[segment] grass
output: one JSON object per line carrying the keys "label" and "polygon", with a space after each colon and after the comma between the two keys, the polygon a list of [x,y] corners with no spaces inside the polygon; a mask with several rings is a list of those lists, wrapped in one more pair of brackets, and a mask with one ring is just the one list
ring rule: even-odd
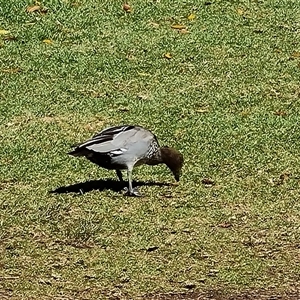
{"label": "grass", "polygon": [[[34,2],[0,0],[0,29],[9,31],[0,35],[0,137],[1,141],[0,156],[0,247],[1,251],[0,294],[5,299],[130,299],[149,294],[207,290],[240,291],[251,289],[265,289],[280,293],[299,290],[299,172],[299,130],[300,28],[297,19],[300,4],[295,1],[132,1],[133,13],[123,12],[121,1],[41,1],[41,11],[27,13],[26,8]],[[120,191],[113,172],[101,169],[85,160],[67,157],[70,145],[84,140],[105,127],[125,123],[142,125],[152,130],[162,143],[174,146],[185,155],[185,164],[180,186],[145,185],[140,188],[144,198],[125,198]],[[161,166],[136,168],[134,175],[136,182],[169,183],[173,180],[167,168]],[[170,27],[175,24],[185,24],[188,33]],[[58,189],[75,193],[49,193]],[[213,184],[203,183],[207,177]],[[171,59],[164,57],[166,53],[171,53]],[[193,13],[197,18],[187,19]],[[87,193],[80,193],[81,186]]]}

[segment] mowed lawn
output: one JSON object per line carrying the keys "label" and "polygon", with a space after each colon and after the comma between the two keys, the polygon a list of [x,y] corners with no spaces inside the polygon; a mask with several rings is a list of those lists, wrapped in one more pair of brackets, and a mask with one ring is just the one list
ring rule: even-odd
{"label": "mowed lawn", "polygon": [[[124,11],[122,1],[69,0],[43,1],[0,0],[0,299],[151,299],[150,295],[218,291],[223,295],[248,291],[264,291],[271,294],[299,293],[300,271],[300,159],[299,155],[300,143],[300,24],[299,20],[300,2],[296,0],[235,1],[215,0],[210,1],[132,0]],[[186,160],[179,186],[172,185],[174,178],[165,166],[141,166],[132,174],[144,197],[139,198],[125,197],[114,172],[101,169],[84,159],[70,157],[66,154],[71,146],[88,138],[105,127],[122,124],[139,124],[154,131],[162,145],[173,146],[182,152]]]}

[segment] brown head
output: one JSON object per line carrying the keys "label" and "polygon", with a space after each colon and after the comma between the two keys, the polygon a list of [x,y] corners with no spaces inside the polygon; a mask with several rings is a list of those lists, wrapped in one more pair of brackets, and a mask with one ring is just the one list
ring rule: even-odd
{"label": "brown head", "polygon": [[178,151],[176,149],[165,146],[160,148],[161,152],[161,154],[162,162],[166,164],[172,172],[177,182],[178,181],[181,174],[181,170],[184,162],[183,155]]}

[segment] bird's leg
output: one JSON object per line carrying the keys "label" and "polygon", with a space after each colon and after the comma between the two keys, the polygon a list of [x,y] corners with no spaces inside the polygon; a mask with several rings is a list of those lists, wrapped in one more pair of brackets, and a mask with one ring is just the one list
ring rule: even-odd
{"label": "bird's leg", "polygon": [[119,182],[123,182],[123,178],[121,170],[117,169],[116,172],[117,175],[119,180],[121,181]]}
{"label": "bird's leg", "polygon": [[125,189],[128,191],[124,194],[126,195],[131,196],[141,196],[141,195],[138,190],[137,188],[133,188],[132,185],[132,169],[134,168],[128,168],[127,175],[128,173],[128,179],[129,189]]}

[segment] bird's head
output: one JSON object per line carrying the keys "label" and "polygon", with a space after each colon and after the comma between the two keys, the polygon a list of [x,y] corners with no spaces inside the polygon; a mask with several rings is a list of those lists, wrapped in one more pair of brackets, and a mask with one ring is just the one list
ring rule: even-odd
{"label": "bird's head", "polygon": [[170,147],[164,146],[165,147],[161,147],[161,155],[163,163],[165,163],[169,168],[173,174],[177,182],[178,182],[181,174],[181,171],[183,164],[184,161],[183,156],[179,151],[175,149]]}

